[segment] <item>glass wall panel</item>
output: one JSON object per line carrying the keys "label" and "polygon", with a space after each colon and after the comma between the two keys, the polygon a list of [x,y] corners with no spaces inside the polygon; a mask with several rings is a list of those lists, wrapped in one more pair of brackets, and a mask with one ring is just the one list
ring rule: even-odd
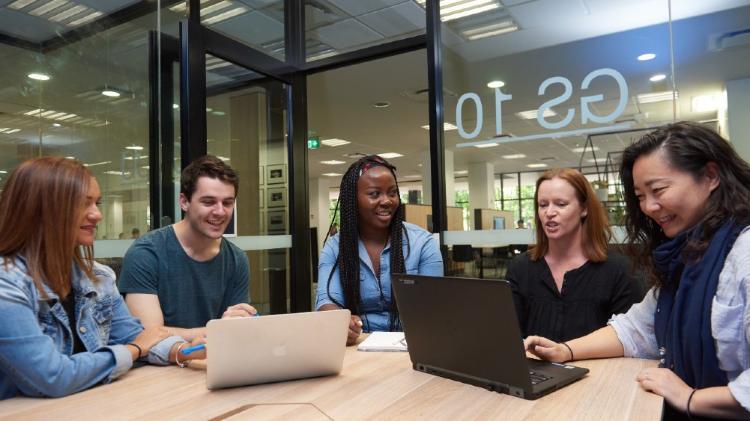
{"label": "glass wall panel", "polygon": [[241,179],[234,213],[235,221],[225,235],[247,253],[250,264],[250,288],[251,304],[264,314],[288,312],[289,281],[288,250],[290,246],[288,170],[286,140],[285,88],[283,84],[228,61],[206,54],[207,109],[207,153],[217,156],[235,169]]}
{"label": "glass wall panel", "polygon": [[[339,218],[334,219],[334,211],[342,176],[350,165],[364,155],[379,154],[396,167],[402,203],[406,205],[406,220],[431,230],[431,197],[427,93],[426,54],[423,50],[398,55],[316,74],[308,77],[308,125],[309,129],[308,172],[310,191],[310,223],[314,233],[313,248],[314,272],[317,272],[317,260],[332,221],[340,222]],[[462,215],[458,209],[457,224],[462,225]]]}
{"label": "glass wall panel", "polygon": [[[533,200],[535,180],[542,170],[557,167],[579,168],[590,180],[607,207],[613,225],[622,221],[621,187],[617,174],[622,149],[653,127],[682,118],[715,125],[731,136],[731,103],[729,91],[734,91],[737,104],[747,104],[749,91],[741,87],[750,70],[745,35],[749,2],[678,2],[673,5],[671,21],[668,1],[630,2],[563,2],[548,0],[468,2],[441,1],[446,156],[451,156],[454,171],[468,171],[468,194],[474,230],[482,231],[467,237],[445,232],[446,245],[465,245],[466,241],[495,248],[526,242],[533,243]],[[505,229],[516,225],[521,218],[527,230],[495,230],[476,221],[485,213],[506,218]],[[500,191],[488,200],[487,189],[501,176]],[[495,215],[494,201],[501,201],[500,208],[511,213]],[[734,138],[746,136],[747,129],[735,130]],[[673,26],[673,37],[670,41],[670,22]]]}
{"label": "glass wall panel", "polygon": [[[0,59],[5,65],[0,75],[0,189],[9,171],[22,161],[35,156],[56,155],[80,160],[87,165],[97,178],[103,193],[102,211],[105,219],[98,225],[97,240],[129,239],[148,230],[151,224],[149,205],[149,90],[151,85],[160,86],[160,74],[149,75],[149,34],[155,31],[176,34],[179,14],[157,12],[154,5],[135,1],[77,2],[14,1],[0,7]],[[106,19],[114,12],[132,17],[125,22]]]}

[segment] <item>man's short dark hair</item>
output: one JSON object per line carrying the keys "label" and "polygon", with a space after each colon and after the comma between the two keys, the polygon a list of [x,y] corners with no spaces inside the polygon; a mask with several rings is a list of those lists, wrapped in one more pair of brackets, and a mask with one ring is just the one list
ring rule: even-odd
{"label": "man's short dark hair", "polygon": [[211,155],[206,155],[195,160],[188,165],[181,173],[181,192],[189,201],[196,188],[199,177],[207,177],[220,180],[225,183],[232,184],[235,190],[235,196],[237,195],[239,184],[239,180],[235,171],[220,159]]}

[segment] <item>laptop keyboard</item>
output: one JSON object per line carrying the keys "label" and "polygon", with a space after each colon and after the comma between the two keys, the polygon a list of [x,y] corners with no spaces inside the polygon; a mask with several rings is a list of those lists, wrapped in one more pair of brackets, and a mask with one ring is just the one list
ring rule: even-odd
{"label": "laptop keyboard", "polygon": [[545,381],[552,379],[553,377],[549,376],[529,370],[529,374],[531,379],[532,385],[536,385]]}

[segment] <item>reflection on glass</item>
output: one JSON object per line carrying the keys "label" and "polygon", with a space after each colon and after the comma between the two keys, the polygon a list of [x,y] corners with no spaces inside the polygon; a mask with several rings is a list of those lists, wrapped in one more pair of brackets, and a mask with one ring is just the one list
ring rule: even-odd
{"label": "reflection on glass", "polygon": [[[206,55],[206,79],[208,94],[206,101],[207,139],[207,150],[230,165],[238,174],[240,181],[235,208],[236,236],[286,235],[290,232],[288,207],[289,201],[288,175],[285,123],[285,87],[282,83],[262,77],[256,73],[230,62]],[[253,305],[263,313],[283,313],[287,311],[288,287],[288,249],[272,249],[247,252],[250,263],[250,293]]]}
{"label": "reflection on glass", "polygon": [[[0,54],[4,63],[11,63],[0,74],[0,188],[11,170],[23,160],[40,155],[57,155],[79,160],[87,165],[99,182],[103,196],[101,208],[104,218],[97,231],[97,239],[130,239],[135,228],[143,234],[150,226],[148,183],[149,171],[149,78],[148,71],[149,49],[148,41],[149,31],[157,29],[157,14],[153,12],[115,26],[101,19],[120,8],[133,6],[136,1],[122,1],[117,6],[94,3],[84,5],[73,2],[8,2],[0,11],[2,20]],[[175,28],[178,16],[170,13],[160,19],[164,30]],[[75,37],[68,32],[76,30]]]}

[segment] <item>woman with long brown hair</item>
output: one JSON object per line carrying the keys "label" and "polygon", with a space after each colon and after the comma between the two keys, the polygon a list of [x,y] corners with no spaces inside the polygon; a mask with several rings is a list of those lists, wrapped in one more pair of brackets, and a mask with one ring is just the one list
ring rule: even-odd
{"label": "woman with long brown hair", "polygon": [[638,290],[628,272],[628,264],[620,254],[608,252],[607,247],[611,232],[603,205],[597,198],[588,180],[577,170],[564,168],[548,170],[537,180],[535,197],[536,245],[530,251],[519,256],[509,265],[507,276],[513,288],[517,313],[524,335],[539,335],[562,341],[578,337],[602,327],[612,315],[624,312],[639,299]]}
{"label": "woman with long brown hair", "polygon": [[98,208],[101,196],[98,184],[87,168],[77,161],[58,157],[43,157],[24,162],[11,173],[0,196],[0,315],[0,400],[18,395],[58,397],[81,391],[101,382],[109,382],[128,371],[136,359],[145,358],[153,364],[167,364],[175,360],[183,339],[176,336],[168,337],[167,331],[161,328],[143,328],[138,320],[130,315],[116,287],[113,270],[93,261],[93,246],[96,227],[102,216]]}

